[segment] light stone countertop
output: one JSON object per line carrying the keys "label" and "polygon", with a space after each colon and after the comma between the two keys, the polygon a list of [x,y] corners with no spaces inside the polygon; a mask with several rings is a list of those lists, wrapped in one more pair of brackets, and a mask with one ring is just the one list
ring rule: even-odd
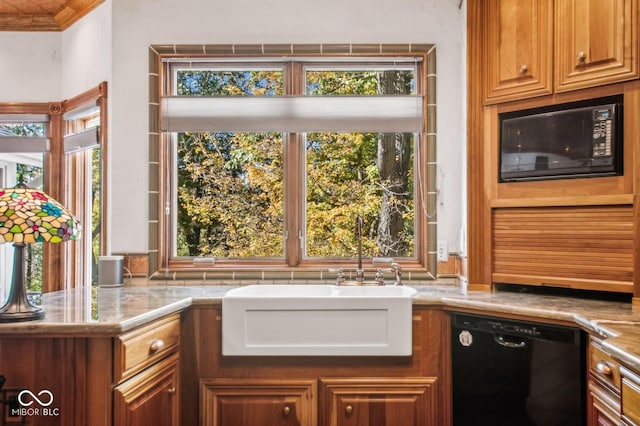
{"label": "light stone countertop", "polygon": [[[46,315],[43,320],[11,323],[0,323],[0,335],[56,335],[83,336],[116,335],[169,314],[181,311],[195,305],[220,305],[225,292],[238,286],[234,285],[165,285],[131,286],[126,285],[118,288],[79,288],[44,294],[42,302]],[[424,284],[410,286],[419,290],[413,300],[414,305],[437,306],[451,311],[462,310],[471,310],[489,315],[519,315],[539,320],[574,324],[603,338],[605,346],[615,357],[640,372],[640,306],[629,303],[503,291],[467,291],[465,287],[458,284]]]}

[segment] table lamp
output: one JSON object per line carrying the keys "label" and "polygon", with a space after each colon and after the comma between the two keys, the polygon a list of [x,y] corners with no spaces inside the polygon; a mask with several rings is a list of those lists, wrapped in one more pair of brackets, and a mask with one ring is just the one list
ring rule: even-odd
{"label": "table lamp", "polygon": [[79,222],[68,210],[55,200],[40,190],[28,188],[25,184],[18,184],[15,188],[0,189],[0,243],[13,243],[15,250],[12,278],[7,301],[0,309],[0,322],[29,321],[43,318],[45,314],[43,309],[32,304],[27,296],[25,281],[25,258],[26,244],[43,242],[56,243],[79,239],[81,228]]}

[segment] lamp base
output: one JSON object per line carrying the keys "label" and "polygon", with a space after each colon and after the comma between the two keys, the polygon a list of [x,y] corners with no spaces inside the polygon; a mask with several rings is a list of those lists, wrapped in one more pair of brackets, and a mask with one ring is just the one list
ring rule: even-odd
{"label": "lamp base", "polygon": [[41,319],[45,316],[45,311],[37,306],[32,305],[28,298],[24,278],[24,255],[26,243],[14,243],[15,252],[14,257],[13,276],[7,302],[0,309],[0,323],[7,322],[29,321]]}
{"label": "lamp base", "polygon": [[12,322],[29,321],[42,319],[45,315],[45,311],[39,308],[33,307],[33,310],[29,311],[24,311],[20,312],[2,311],[0,308],[0,323]]}

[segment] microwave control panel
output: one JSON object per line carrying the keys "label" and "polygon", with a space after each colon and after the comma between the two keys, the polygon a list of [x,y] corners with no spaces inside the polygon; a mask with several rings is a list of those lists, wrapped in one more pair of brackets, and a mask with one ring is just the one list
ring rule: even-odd
{"label": "microwave control panel", "polygon": [[609,157],[613,154],[612,139],[612,122],[614,114],[614,109],[613,105],[608,107],[593,109],[593,125],[592,154],[593,158],[605,157]]}

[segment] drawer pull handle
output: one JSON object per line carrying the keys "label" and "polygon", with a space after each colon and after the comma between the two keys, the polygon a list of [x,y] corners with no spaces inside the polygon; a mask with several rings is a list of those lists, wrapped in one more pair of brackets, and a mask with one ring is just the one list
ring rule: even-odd
{"label": "drawer pull handle", "polygon": [[349,416],[353,413],[353,406],[349,404],[345,408],[345,413],[348,417]]}
{"label": "drawer pull handle", "polygon": [[291,410],[289,406],[290,405],[284,405],[282,412],[284,417],[289,416]]}
{"label": "drawer pull handle", "polygon": [[171,385],[168,389],[167,391],[170,395],[174,395],[176,394],[176,390],[175,386]]}
{"label": "drawer pull handle", "polygon": [[152,340],[149,346],[149,352],[152,354],[157,352],[163,349],[165,345],[164,341],[160,339],[156,339]]}
{"label": "drawer pull handle", "polygon": [[528,72],[528,68],[526,64],[522,64],[524,65],[521,65],[519,70],[521,74],[526,74]]}
{"label": "drawer pull handle", "polygon": [[610,364],[606,361],[602,360],[597,363],[595,367],[596,371],[601,374],[607,377],[612,377],[613,375],[613,369],[612,369]]}

